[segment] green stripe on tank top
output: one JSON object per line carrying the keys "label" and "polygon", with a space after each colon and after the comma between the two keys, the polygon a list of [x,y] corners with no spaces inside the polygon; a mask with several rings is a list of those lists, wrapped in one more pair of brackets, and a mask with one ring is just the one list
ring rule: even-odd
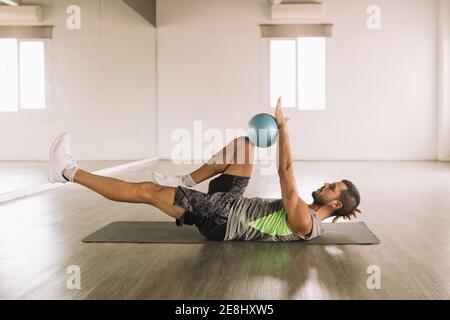
{"label": "green stripe on tank top", "polygon": [[256,220],[250,222],[249,226],[260,232],[273,236],[285,236],[292,235],[293,233],[287,224],[286,219],[286,212],[284,208],[282,210],[265,216]]}

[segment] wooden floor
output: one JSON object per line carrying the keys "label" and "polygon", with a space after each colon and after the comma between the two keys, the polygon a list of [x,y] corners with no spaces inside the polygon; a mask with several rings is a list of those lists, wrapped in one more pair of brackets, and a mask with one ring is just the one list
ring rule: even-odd
{"label": "wooden floor", "polygon": [[[0,206],[0,299],[446,299],[450,298],[450,164],[434,162],[298,162],[295,167],[301,194],[310,201],[310,192],[324,182],[347,178],[353,181],[359,186],[363,199],[364,220],[383,242],[378,246],[285,246],[281,242],[257,247],[253,244],[211,245],[90,244],[82,244],[81,239],[109,223],[120,220],[138,221],[143,220],[172,221],[152,207],[111,202],[77,185],[51,191]],[[183,172],[194,166],[175,166],[168,162],[158,162],[136,169],[129,170],[115,176],[132,181],[148,181],[152,171]],[[261,176],[258,167],[246,196],[279,197],[277,176]],[[66,285],[67,267],[78,264],[81,271],[81,290],[69,290]],[[367,268],[373,264],[381,268],[381,290],[367,289]]]}

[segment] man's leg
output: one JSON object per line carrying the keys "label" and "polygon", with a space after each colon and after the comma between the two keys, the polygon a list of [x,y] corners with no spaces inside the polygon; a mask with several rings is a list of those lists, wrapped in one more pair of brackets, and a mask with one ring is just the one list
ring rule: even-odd
{"label": "man's leg", "polygon": [[[230,172],[236,172],[236,176],[243,167],[246,166],[243,172],[246,177],[249,171],[251,175],[251,170],[253,162],[253,158],[254,148],[247,137],[240,137],[235,139],[215,155],[197,170],[189,174],[178,176],[165,176],[156,172],[153,173],[153,178],[158,184],[170,186],[180,186],[192,187],[219,174],[224,173],[231,168]],[[236,171],[236,167],[241,169]]]}
{"label": "man's leg", "polygon": [[254,146],[252,145],[247,137],[242,137],[235,139],[231,142],[201,167],[197,170],[189,174],[197,185],[219,174],[224,173],[237,176],[250,177],[253,169],[254,155]]}
{"label": "man's leg", "polygon": [[62,133],[54,141],[50,149],[47,176],[50,183],[60,183],[75,182],[88,188],[111,200],[121,202],[149,204],[158,208],[170,216],[177,219],[183,215],[185,210],[178,206],[173,205],[175,198],[175,189],[162,186],[147,182],[139,183],[132,183],[112,178],[95,175],[80,169],[75,159],[72,155],[70,145],[70,134],[66,133]]}
{"label": "man's leg", "polygon": [[234,154],[233,163],[226,168],[223,173],[230,175],[244,177],[251,177],[253,171],[254,163],[254,146],[247,137],[239,138],[240,139]]}
{"label": "man's leg", "polygon": [[176,189],[162,186],[150,182],[136,183],[128,182],[112,178],[95,175],[82,170],[78,170],[75,175],[74,180],[75,182],[92,190],[110,200],[120,202],[148,204],[154,206],[173,218],[180,219],[183,215],[185,211],[183,208],[173,205]]}
{"label": "man's leg", "polygon": [[[252,145],[247,137],[241,137],[234,140],[213,157],[200,168],[189,175],[189,180],[193,181],[196,185],[219,174],[224,173],[230,175],[250,178],[253,170],[254,154],[254,146]],[[214,190],[220,190],[224,188],[227,189],[226,184],[214,187],[211,185],[214,181],[210,183],[208,194]],[[176,224],[181,227],[184,223],[184,215],[181,219],[176,219]],[[216,183],[222,184],[225,181],[216,181]]]}

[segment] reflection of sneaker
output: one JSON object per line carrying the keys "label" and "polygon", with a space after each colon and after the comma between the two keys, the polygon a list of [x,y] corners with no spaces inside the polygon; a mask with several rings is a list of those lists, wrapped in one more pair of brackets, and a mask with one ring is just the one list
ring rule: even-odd
{"label": "reflection of sneaker", "polygon": [[155,182],[160,185],[165,186],[171,187],[186,186],[183,182],[182,180],[182,176],[165,176],[162,174],[158,172],[153,172],[152,177]]}
{"label": "reflection of sneaker", "polygon": [[63,133],[57,137],[50,149],[49,160],[49,165],[47,175],[49,183],[65,183],[70,182],[70,179],[64,177],[63,172],[66,170],[70,170],[78,167],[76,160],[72,157],[70,147],[70,142],[71,138],[69,133]]}

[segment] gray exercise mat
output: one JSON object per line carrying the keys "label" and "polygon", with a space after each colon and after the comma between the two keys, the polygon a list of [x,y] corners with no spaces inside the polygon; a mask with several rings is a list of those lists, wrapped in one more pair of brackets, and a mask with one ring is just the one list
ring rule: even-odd
{"label": "gray exercise mat", "polygon": [[[131,222],[122,221],[112,223],[108,225],[87,237],[83,242],[90,243],[162,243],[185,244],[225,244],[236,243],[236,241],[224,242],[215,242],[207,240],[195,227],[185,225],[181,228],[170,222]],[[325,233],[319,237],[310,241],[299,241],[290,243],[313,245],[371,245],[380,244],[380,241],[362,221],[357,223],[340,223],[336,224],[324,223]],[[251,241],[251,243],[268,243],[260,241]],[[245,241],[238,241],[241,243]]]}

